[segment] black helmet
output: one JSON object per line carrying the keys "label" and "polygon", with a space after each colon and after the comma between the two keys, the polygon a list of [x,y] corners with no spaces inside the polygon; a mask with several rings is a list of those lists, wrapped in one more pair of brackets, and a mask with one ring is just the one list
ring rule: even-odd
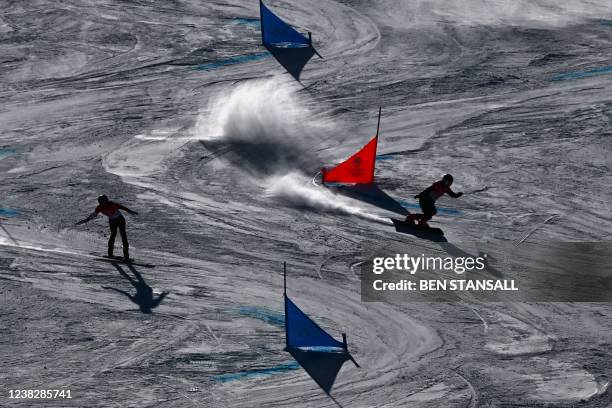
{"label": "black helmet", "polygon": [[99,201],[97,202],[101,205],[109,201],[108,197],[105,195],[100,195],[97,200]]}
{"label": "black helmet", "polygon": [[443,181],[447,181],[449,184],[453,182],[453,180],[454,180],[452,175],[450,174],[445,174],[443,177]]}

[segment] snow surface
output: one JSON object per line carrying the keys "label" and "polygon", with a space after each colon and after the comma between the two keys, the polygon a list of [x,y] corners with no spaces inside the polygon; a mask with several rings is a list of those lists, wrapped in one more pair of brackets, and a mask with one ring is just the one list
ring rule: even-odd
{"label": "snow surface", "polygon": [[[414,205],[411,197],[447,171],[454,174],[461,200],[442,199],[436,223],[454,245],[476,241],[490,245],[547,241],[609,241],[612,234],[611,200],[612,6],[609,1],[418,0],[268,1],[269,7],[303,32],[311,30],[315,47],[324,58],[313,57],[297,83],[259,44],[258,1],[36,1],[4,3],[0,17],[0,208],[1,406],[32,406],[32,401],[7,399],[7,389],[72,389],[73,400],[46,401],[46,406],[393,407],[612,406],[612,308],[608,303],[361,303],[358,273],[364,250],[393,244],[408,251],[441,250],[437,244],[393,232],[386,211],[334,194],[310,183],[318,168],[343,160],[373,136],[378,105],[383,107],[376,179],[389,195]],[[282,306],[282,261],[289,263],[289,296],[337,339],[346,331],[350,350],[362,368],[345,363],[329,399],[283,349]],[[151,314],[141,314],[129,299],[106,287],[133,290],[122,274],[134,273],[126,266],[96,259],[106,251],[107,221],[99,219],[78,228],[73,225],[92,211],[102,193],[141,213],[127,217],[132,256],[154,268],[134,266],[155,293],[171,292]]]}

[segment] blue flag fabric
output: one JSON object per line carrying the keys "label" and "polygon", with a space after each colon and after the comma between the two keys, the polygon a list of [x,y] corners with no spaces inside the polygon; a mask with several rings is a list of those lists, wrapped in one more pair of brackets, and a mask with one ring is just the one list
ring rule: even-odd
{"label": "blue flag fabric", "polygon": [[301,348],[324,347],[340,348],[344,349],[344,344],[334,339],[303,312],[285,295],[285,312],[287,348]]}
{"label": "blue flag fabric", "polygon": [[310,40],[286,23],[273,13],[260,1],[261,28],[263,44],[267,46],[282,48],[290,48],[310,46]]}

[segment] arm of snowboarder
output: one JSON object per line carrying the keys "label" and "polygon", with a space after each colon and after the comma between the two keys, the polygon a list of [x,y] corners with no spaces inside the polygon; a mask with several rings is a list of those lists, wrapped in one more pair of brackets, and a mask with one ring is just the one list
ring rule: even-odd
{"label": "arm of snowboarder", "polygon": [[449,196],[453,197],[454,198],[458,198],[462,196],[464,194],[461,192],[456,193],[451,190],[449,186],[447,193],[448,191]]}
{"label": "arm of snowboarder", "polygon": [[132,210],[120,204],[119,203],[119,208],[126,211],[131,214],[134,215],[138,215],[138,212]]}
{"label": "arm of snowboarder", "polygon": [[75,225],[80,225],[85,223],[97,217],[98,214],[95,211],[92,213],[86,218],[77,222]]}

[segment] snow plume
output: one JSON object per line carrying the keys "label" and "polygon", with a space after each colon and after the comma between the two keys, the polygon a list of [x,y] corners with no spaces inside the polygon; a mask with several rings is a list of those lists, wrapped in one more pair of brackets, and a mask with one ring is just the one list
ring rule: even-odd
{"label": "snow plume", "polygon": [[388,218],[384,218],[370,213],[357,206],[355,201],[339,196],[324,188],[309,183],[309,180],[302,175],[294,172],[281,176],[270,177],[267,181],[267,194],[277,199],[290,207],[306,210],[318,213],[329,213],[343,215],[349,215],[384,224],[391,224]]}
{"label": "snow plume", "polygon": [[223,151],[223,155],[234,165],[247,171],[253,176],[258,177],[299,169],[307,173],[317,168],[320,162],[312,147],[316,145],[315,141],[324,135],[328,124],[318,119],[308,110],[306,101],[301,100],[296,93],[297,85],[276,80],[249,81],[216,96],[209,107],[209,115],[201,115],[196,126],[196,136],[202,140],[206,147],[213,151]]}
{"label": "snow plume", "polygon": [[[336,195],[324,188],[309,184],[310,180],[322,163],[316,152],[319,142],[334,131],[333,124],[308,110],[308,101],[301,99],[296,92],[299,88],[294,83],[280,83],[276,80],[247,82],[218,95],[210,106],[208,116],[202,115],[196,127],[196,134],[208,149],[219,154],[233,166],[247,173],[255,184],[260,185],[269,196],[290,207],[312,212],[351,215],[377,222],[387,222],[382,218],[368,213],[357,206],[358,202]],[[206,137],[202,135],[216,135]]]}

